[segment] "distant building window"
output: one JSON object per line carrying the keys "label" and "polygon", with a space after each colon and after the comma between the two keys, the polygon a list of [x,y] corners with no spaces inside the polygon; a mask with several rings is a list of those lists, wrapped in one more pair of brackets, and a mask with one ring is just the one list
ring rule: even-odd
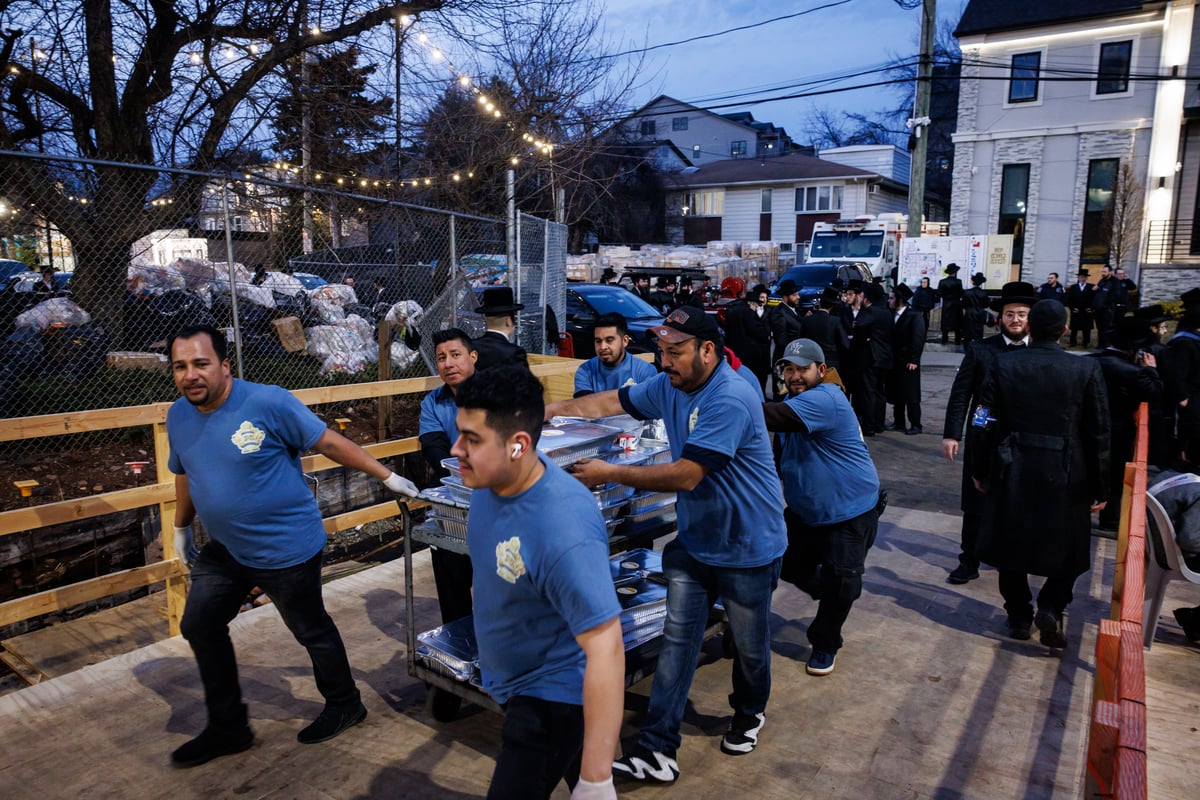
{"label": "distant building window", "polygon": [[692,146],[692,156],[693,162],[701,157],[701,146],[697,144]]}
{"label": "distant building window", "polygon": [[676,117],[672,119],[672,131],[684,131],[688,130],[688,118],[686,117]]}
{"label": "distant building window", "polygon": [[702,190],[690,192],[684,195],[685,204],[688,208],[688,214],[694,216],[722,216],[724,209],[724,189],[715,189],[713,190]]}
{"label": "distant building window", "polygon": [[1041,51],[1012,55],[1012,61],[1008,99],[1009,103],[1033,102],[1038,100]]}
{"label": "distant building window", "polygon": [[795,208],[797,212],[840,211],[843,207],[843,185],[826,185],[796,188]]}
{"label": "distant building window", "polygon": [[1108,262],[1110,255],[1113,198],[1119,167],[1119,158],[1090,160],[1089,165],[1087,188],[1084,208],[1080,257],[1082,263],[1103,264]]}
{"label": "distant building window", "polygon": [[747,151],[747,143],[745,140],[731,141],[730,152],[731,157],[737,157],[746,155]]}
{"label": "distant building window", "polygon": [[1125,41],[1102,43],[1100,49],[1096,95],[1128,93],[1133,41]]}
{"label": "distant building window", "polygon": [[233,229],[237,231],[243,231],[243,217],[239,216],[233,216],[232,219]]}
{"label": "distant building window", "polygon": [[1000,210],[998,225],[998,234],[1013,234],[1012,257],[1012,264],[1023,264],[1023,244],[1026,221],[1030,168],[1030,164],[1011,164],[1003,166],[1002,175]]}
{"label": "distant building window", "polygon": [[656,120],[642,120],[640,123],[640,134],[643,136],[656,136]]}
{"label": "distant building window", "polygon": [[761,213],[768,214],[772,212],[772,188],[761,189]]}

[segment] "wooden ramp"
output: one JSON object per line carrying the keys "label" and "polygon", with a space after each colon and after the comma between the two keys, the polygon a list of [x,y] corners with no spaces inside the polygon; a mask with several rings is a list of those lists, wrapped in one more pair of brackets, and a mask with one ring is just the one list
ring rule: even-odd
{"label": "wooden ramp", "polygon": [[[1080,580],[1068,620],[1069,649],[1055,657],[1037,643],[1008,640],[993,571],[963,588],[943,583],[957,555],[958,516],[892,508],[868,560],[865,592],[851,614],[834,674],[818,679],[803,673],[809,649],[804,633],[816,606],[786,584],[775,594],[773,692],[759,748],[747,757],[722,756],[717,744],[728,723],[729,662],[719,658],[719,646],[706,653],[691,692],[679,758],[682,774],[677,786],[622,788],[638,798],[1021,798],[1080,797],[1096,625],[1107,610],[1105,583],[1111,579],[1112,542],[1098,541],[1094,573]],[[168,753],[204,726],[202,697],[190,650],[180,638],[166,640],[0,698],[0,798],[61,797],[463,798],[484,796],[499,741],[499,716],[478,711],[442,725],[424,711],[424,687],[406,676],[403,640],[403,564],[395,561],[336,581],[326,587],[327,602],[343,633],[370,713],[363,725],[322,746],[299,746],[294,736],[321,708],[306,657],[269,606],[241,615],[234,625],[242,682],[258,741],[250,751],[184,772],[169,769]],[[426,553],[416,556],[417,618],[431,628],[438,615]],[[645,707],[648,680],[627,695],[627,734]],[[1183,663],[1195,664],[1195,652],[1159,642],[1150,662],[1179,648]],[[1179,691],[1195,703],[1194,682],[1195,669],[1178,674]],[[1185,797],[1166,788],[1151,797]]]}

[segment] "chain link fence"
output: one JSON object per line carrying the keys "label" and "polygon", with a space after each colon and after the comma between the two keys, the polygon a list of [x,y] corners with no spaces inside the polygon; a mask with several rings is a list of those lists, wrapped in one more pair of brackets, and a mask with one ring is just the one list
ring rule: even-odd
{"label": "chain link fence", "polygon": [[[454,323],[482,333],[482,320],[475,312],[483,286],[505,282],[526,305],[518,340],[529,352],[554,353],[554,325],[565,319],[565,227],[521,214],[514,224],[390,200],[388,182],[364,178],[342,183],[337,190],[307,188],[283,165],[222,173],[164,169],[99,161],[0,152],[0,419],[172,401],[177,395],[168,366],[166,339],[184,325],[204,322],[225,330],[234,375],[291,389],[434,374],[430,332]],[[149,430],[129,429],[12,442],[0,454],[3,508],[21,504],[11,480],[36,478],[35,502],[49,502],[135,484],[128,464],[154,456]],[[416,434],[416,398],[401,398],[385,414],[385,430],[375,400],[313,408],[327,421],[346,420],[346,432],[359,442]],[[516,243],[516,269],[509,269],[509,242]]]}

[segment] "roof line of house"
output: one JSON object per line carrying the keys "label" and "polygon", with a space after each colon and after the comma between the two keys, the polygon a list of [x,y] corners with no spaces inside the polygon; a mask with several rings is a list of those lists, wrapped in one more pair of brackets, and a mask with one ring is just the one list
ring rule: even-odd
{"label": "roof line of house", "polygon": [[675,189],[684,189],[710,187],[748,186],[772,183],[818,183],[836,180],[851,180],[855,182],[877,183],[886,181],[890,179],[875,173],[868,173],[864,174],[822,176],[809,178],[785,178],[759,179],[747,181],[721,181],[686,183],[681,183],[668,187]]}

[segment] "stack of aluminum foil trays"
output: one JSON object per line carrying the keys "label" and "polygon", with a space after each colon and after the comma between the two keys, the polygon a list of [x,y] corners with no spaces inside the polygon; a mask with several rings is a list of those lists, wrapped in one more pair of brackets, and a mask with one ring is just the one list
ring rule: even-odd
{"label": "stack of aluminum foil trays", "polygon": [[472,616],[468,616],[417,635],[417,659],[430,668],[449,677],[462,681],[470,681],[478,676],[478,649],[475,637]]}

